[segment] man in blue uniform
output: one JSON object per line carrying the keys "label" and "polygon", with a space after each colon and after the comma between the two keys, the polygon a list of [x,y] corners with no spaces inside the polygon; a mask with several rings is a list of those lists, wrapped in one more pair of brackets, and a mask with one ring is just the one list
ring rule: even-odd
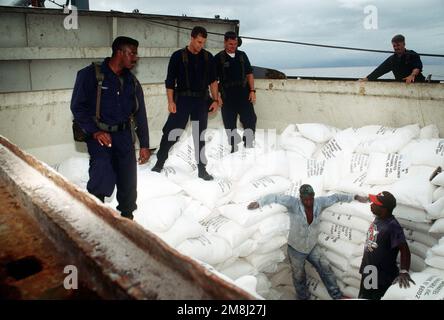
{"label": "man in blue uniform", "polygon": [[89,180],[87,186],[87,190],[103,202],[105,197],[112,194],[115,186],[117,186],[118,209],[122,216],[132,219],[132,212],[136,209],[137,187],[137,168],[133,132],[134,126],[140,143],[139,160],[140,164],[146,163],[150,157],[148,125],[142,88],[136,78],[130,71],[136,64],[138,59],[137,53],[138,41],[127,37],[118,37],[113,41],[111,58],[107,58],[99,65],[91,65],[79,71],[73,91],[71,103],[71,109],[74,119],[85,133],[91,137],[86,141],[90,157]]}
{"label": "man in blue uniform", "polygon": [[[195,155],[198,168],[198,177],[207,180],[212,180],[213,178],[206,170],[206,165],[207,161],[204,150],[205,144],[202,133],[206,130],[208,119],[208,112],[215,113],[219,107],[217,83],[215,74],[214,59],[211,53],[203,49],[207,36],[207,32],[204,27],[196,26],[191,33],[191,38],[188,46],[173,53],[169,62],[167,76],[165,82],[167,93],[169,116],[166,123],[163,128],[163,134],[157,156],[157,161],[152,170],[156,172],[161,171],[168,157],[168,153],[171,147],[175,144],[181,133],[186,126],[190,117],[192,121],[192,130],[194,143]],[[213,100],[208,106],[208,86],[210,89]]]}
{"label": "man in blue uniform", "polygon": [[237,151],[237,145],[240,141],[240,137],[236,131],[238,114],[244,129],[244,134],[243,139],[245,147],[251,147],[253,144],[257,118],[253,106],[256,100],[256,92],[254,84],[254,79],[252,67],[245,52],[238,50],[238,37],[234,31],[227,31],[224,37],[224,50],[218,53],[215,57],[217,76],[219,83],[219,92],[221,93],[222,115],[224,126],[233,152]]}
{"label": "man in blue uniform", "polygon": [[[399,283],[399,287],[410,287],[410,282],[414,283],[409,274],[411,254],[402,228],[392,213],[396,205],[396,199],[390,192],[384,191],[376,195],[368,195],[371,202],[371,211],[375,215],[375,219],[369,228],[362,261],[360,269],[360,273],[362,274],[359,298],[378,300],[382,298],[389,287],[394,283]],[[400,251],[400,260],[401,270],[397,268],[396,259]]]}
{"label": "man in blue uniform", "polygon": [[421,82],[425,81],[425,79],[421,72],[423,67],[420,57],[415,51],[405,49],[405,39],[403,35],[395,35],[392,39],[392,45],[394,50],[394,54],[388,58],[370,74],[362,80],[375,80],[388,72],[392,71],[397,81],[405,81],[406,83]]}
{"label": "man in blue uniform", "polygon": [[314,198],[315,193],[313,189],[309,184],[305,184],[300,187],[299,194],[299,198],[287,195],[279,194],[270,194],[248,205],[248,209],[252,210],[273,203],[277,203],[285,206],[288,210],[290,221],[290,228],[288,238],[288,254],[292,268],[293,280],[298,300],[307,300],[309,296],[306,282],[305,265],[305,261],[308,260],[318,272],[328,292],[333,299],[342,299],[343,295],[337,284],[335,275],[329,265],[328,261],[325,257],[317,244],[319,232],[320,217],[322,210],[338,202],[350,202],[355,199],[361,202],[367,202],[368,198],[357,195],[345,194],[334,194],[330,196],[320,197]]}

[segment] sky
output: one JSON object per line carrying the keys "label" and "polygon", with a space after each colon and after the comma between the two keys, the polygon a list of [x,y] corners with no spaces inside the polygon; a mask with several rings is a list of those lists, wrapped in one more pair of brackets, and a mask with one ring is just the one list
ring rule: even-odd
{"label": "sky", "polygon": [[[211,0],[154,0],[90,0],[90,9],[104,11],[114,10],[130,12],[137,8],[140,13],[188,16],[211,18],[218,14],[221,18],[240,20],[240,36],[247,36],[343,46],[388,50],[392,50],[391,39],[393,35],[400,33],[406,37],[406,47],[420,53],[444,54],[444,0],[292,0],[227,0],[221,1]],[[275,68],[368,66],[378,65],[389,55],[384,53],[369,53],[319,48],[288,44],[279,44],[245,39],[240,49],[246,52],[254,65]],[[434,58],[422,57],[423,63],[444,65],[444,58]],[[46,7],[54,6],[47,1]]]}

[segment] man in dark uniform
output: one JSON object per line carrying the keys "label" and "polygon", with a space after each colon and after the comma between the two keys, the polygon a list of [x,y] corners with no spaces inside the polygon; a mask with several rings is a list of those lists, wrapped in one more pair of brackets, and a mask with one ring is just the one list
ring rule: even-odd
{"label": "man in dark uniform", "polygon": [[394,54],[388,58],[370,74],[362,80],[375,80],[381,76],[391,71],[392,71],[397,81],[405,81],[406,83],[419,82],[424,82],[425,79],[421,72],[423,67],[420,57],[415,51],[405,49],[405,39],[403,35],[395,35],[392,39],[392,43],[394,51]]}
{"label": "man in dark uniform", "polygon": [[[219,106],[217,83],[215,73],[214,58],[212,54],[203,48],[205,44],[207,36],[207,32],[204,27],[196,26],[191,33],[191,38],[188,46],[173,53],[169,61],[167,77],[165,81],[167,93],[169,116],[166,123],[163,128],[163,134],[157,156],[157,161],[152,170],[156,172],[161,171],[167,158],[170,148],[174,145],[186,126],[191,115],[195,155],[198,168],[198,177],[207,180],[211,180],[214,178],[206,171],[205,142],[202,133],[207,129],[208,115],[209,110],[212,113],[216,112]],[[208,87],[210,87],[211,96],[216,98],[208,106]]]}
{"label": "man in dark uniform", "polygon": [[218,53],[215,57],[217,76],[219,83],[219,90],[221,94],[222,114],[223,121],[231,147],[233,152],[237,151],[237,145],[240,141],[240,137],[236,131],[238,114],[244,129],[244,134],[243,139],[245,147],[252,147],[253,144],[257,118],[253,106],[256,100],[256,93],[254,85],[254,78],[252,68],[247,56],[244,51],[237,50],[239,40],[235,32],[230,31],[225,33],[224,40],[224,50]]}
{"label": "man in dark uniform", "polygon": [[[118,209],[122,216],[132,219],[132,212],[136,209],[137,187],[137,173],[136,158],[133,137],[134,122],[137,127],[136,132],[140,143],[139,160],[140,164],[146,163],[150,157],[148,125],[142,88],[136,78],[130,71],[136,64],[138,59],[137,53],[138,41],[127,37],[117,37],[112,43],[112,57],[104,60],[101,64],[96,66],[93,64],[79,71],[73,91],[71,103],[71,109],[75,120],[84,132],[92,136],[86,141],[90,157],[89,180],[87,186],[87,190],[103,202],[105,197],[112,194],[116,184],[117,190]],[[100,106],[98,116],[96,104]],[[99,82],[103,78],[103,82]]]}
{"label": "man in dark uniform", "polygon": [[[370,208],[373,214],[376,216],[367,233],[367,239],[365,245],[363,257],[359,272],[362,274],[359,298],[377,300],[381,299],[389,287],[394,283],[399,283],[399,286],[406,288],[410,286],[409,282],[415,283],[410,277],[409,273],[411,254],[402,228],[392,213],[396,205],[396,199],[391,193],[384,191],[376,195],[369,195],[369,199],[372,203]],[[396,262],[397,256],[400,251],[400,262],[401,270],[398,269]]]}

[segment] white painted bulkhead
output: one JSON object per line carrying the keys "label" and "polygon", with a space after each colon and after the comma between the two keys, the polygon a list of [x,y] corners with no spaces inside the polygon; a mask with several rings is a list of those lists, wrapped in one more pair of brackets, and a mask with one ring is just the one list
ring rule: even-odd
{"label": "white painted bulkhead", "polygon": [[[358,127],[371,124],[377,124],[395,127],[416,123],[422,126],[435,123],[440,131],[440,136],[444,136],[444,84],[421,84],[407,85],[403,83],[364,83],[348,81],[292,80],[256,80],[257,94],[257,102],[255,108],[258,118],[258,129],[276,129],[279,134],[289,123],[307,123],[314,122],[325,123],[339,128]],[[9,93],[0,93],[0,133],[25,150],[51,165],[79,152],[86,156],[85,143],[73,143],[71,126],[72,116],[69,108],[72,89]],[[157,147],[160,141],[161,130],[168,116],[165,86],[161,83],[143,85],[150,132],[150,147]],[[210,116],[209,127],[218,128],[223,127],[220,110],[217,114]]]}

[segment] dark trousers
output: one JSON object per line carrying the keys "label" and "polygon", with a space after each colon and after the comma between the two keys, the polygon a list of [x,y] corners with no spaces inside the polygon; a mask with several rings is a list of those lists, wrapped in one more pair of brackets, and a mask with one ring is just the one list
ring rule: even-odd
{"label": "dark trousers", "polygon": [[88,151],[90,155],[89,178],[87,185],[87,191],[101,199],[112,194],[115,186],[117,186],[117,198],[118,204],[117,209],[123,213],[132,213],[137,207],[136,203],[137,195],[137,165],[134,146],[130,129],[129,130],[111,133],[112,139],[112,147],[101,146],[96,139],[90,139],[87,143]]}
{"label": "dark trousers", "polygon": [[362,299],[375,300],[380,300],[384,295],[388,289],[391,285],[394,279],[394,277],[392,281],[390,281],[378,279],[378,288],[376,289],[366,289],[364,285],[364,280],[366,275],[363,274],[361,278],[360,288],[358,298]]}
{"label": "dark trousers", "polygon": [[236,88],[224,91],[223,105],[221,109],[223,122],[225,127],[229,142],[233,149],[242,140],[235,129],[237,128],[237,117],[239,116],[242,125],[244,129],[244,135],[242,139],[245,146],[250,147],[252,146],[254,139],[254,135],[256,127],[257,117],[254,110],[253,104],[248,100],[249,92],[243,88],[240,90]]}
{"label": "dark trousers", "polygon": [[205,143],[204,136],[201,134],[207,129],[208,119],[208,106],[204,99],[195,97],[179,96],[176,103],[176,113],[170,113],[168,118],[163,128],[163,134],[157,156],[158,162],[163,165],[168,157],[168,153],[171,148],[178,140],[183,129],[185,129],[190,117],[192,121],[192,132],[195,152],[195,156],[198,166],[206,165],[207,161],[204,150],[205,150]]}

